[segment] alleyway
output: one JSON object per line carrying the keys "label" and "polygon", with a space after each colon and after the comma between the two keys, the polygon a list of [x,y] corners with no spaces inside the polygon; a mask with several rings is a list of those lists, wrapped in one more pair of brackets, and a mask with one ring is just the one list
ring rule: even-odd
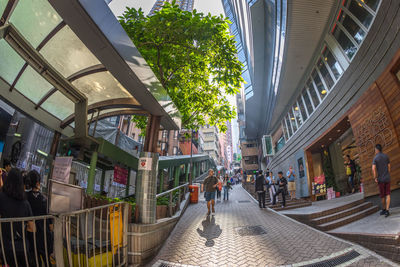
{"label": "alleyway", "polygon": [[[335,238],[292,220],[270,210],[260,210],[254,201],[241,186],[235,186],[231,192],[229,202],[217,202],[216,209],[216,215],[209,218],[206,215],[206,206],[203,198],[197,205],[190,205],[156,258],[149,266],[279,266],[283,265],[304,266],[333,259],[342,260],[343,266],[397,266],[372,252],[361,247]],[[251,230],[250,226],[257,226]]]}

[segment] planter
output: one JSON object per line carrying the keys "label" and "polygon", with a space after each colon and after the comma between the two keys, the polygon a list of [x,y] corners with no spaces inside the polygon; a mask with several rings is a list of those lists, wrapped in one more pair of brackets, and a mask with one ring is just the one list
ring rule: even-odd
{"label": "planter", "polygon": [[168,206],[166,205],[157,205],[156,208],[156,217],[157,221],[159,219],[166,218],[167,216],[168,210]]}

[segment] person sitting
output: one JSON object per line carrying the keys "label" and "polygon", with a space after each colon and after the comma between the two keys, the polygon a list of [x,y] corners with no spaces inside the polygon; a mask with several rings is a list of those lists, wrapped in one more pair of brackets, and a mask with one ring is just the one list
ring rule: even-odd
{"label": "person sitting", "polygon": [[[32,221],[27,221],[26,223],[18,222],[10,223],[6,222],[2,223],[2,233],[4,254],[1,259],[3,263],[9,266],[26,266],[30,263],[26,262],[25,253],[27,254],[28,261],[30,259],[29,255],[32,250],[29,245],[29,242],[23,239],[24,231],[32,232],[36,231],[35,223]],[[33,216],[32,210],[30,205],[26,198],[22,176],[20,171],[14,168],[9,171],[7,178],[4,183],[3,189],[0,193],[0,214],[1,218],[8,218],[29,217]],[[24,252],[24,245],[26,249]],[[16,257],[17,262],[14,261]],[[11,229],[11,224],[13,228]]]}
{"label": "person sitting", "polygon": [[282,194],[282,207],[285,207],[286,205],[285,196],[287,192],[286,191],[287,180],[284,176],[283,178],[283,172],[281,171],[277,173],[279,178],[277,182],[279,186],[279,188],[275,194],[274,196],[273,205],[277,204],[276,203],[276,199],[279,194]]}

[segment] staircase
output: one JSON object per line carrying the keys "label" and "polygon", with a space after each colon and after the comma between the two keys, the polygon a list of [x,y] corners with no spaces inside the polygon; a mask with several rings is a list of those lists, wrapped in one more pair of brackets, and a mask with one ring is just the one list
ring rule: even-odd
{"label": "staircase", "polygon": [[356,201],[334,208],[315,213],[307,214],[285,214],[288,216],[301,222],[309,225],[313,227],[326,232],[345,225],[358,220],[374,213],[380,209],[369,202],[366,202],[362,199]]}
{"label": "staircase", "polygon": [[[266,197],[266,206],[276,211],[280,211],[299,208],[310,206],[312,205],[312,202],[308,200],[298,199],[290,200],[290,196],[286,196],[286,206],[284,207],[282,207],[282,198],[280,194],[278,198],[277,196],[276,204],[274,205],[271,204],[271,199],[270,201],[269,193]],[[257,195],[256,198],[257,200]]]}

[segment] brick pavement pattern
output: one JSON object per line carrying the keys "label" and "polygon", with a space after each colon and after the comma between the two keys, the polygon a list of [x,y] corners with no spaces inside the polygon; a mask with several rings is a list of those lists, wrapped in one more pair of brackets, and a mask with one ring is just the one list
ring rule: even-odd
{"label": "brick pavement pattern", "polygon": [[[206,214],[207,210],[206,204],[202,198],[198,204],[191,203],[157,256],[148,266],[157,266],[157,262],[164,261],[176,264],[175,266],[191,265],[196,266],[276,266],[289,265],[318,259],[351,248],[351,244],[326,235],[311,228],[293,221],[270,210],[260,210],[258,206],[249,196],[241,186],[237,185],[230,193],[230,199],[226,202],[216,202],[216,215],[207,218]],[[243,236],[239,235],[236,228],[245,226],[261,226],[266,230],[266,234]],[[370,262],[379,263],[378,259],[371,256],[370,261],[365,261],[366,266]]]}

